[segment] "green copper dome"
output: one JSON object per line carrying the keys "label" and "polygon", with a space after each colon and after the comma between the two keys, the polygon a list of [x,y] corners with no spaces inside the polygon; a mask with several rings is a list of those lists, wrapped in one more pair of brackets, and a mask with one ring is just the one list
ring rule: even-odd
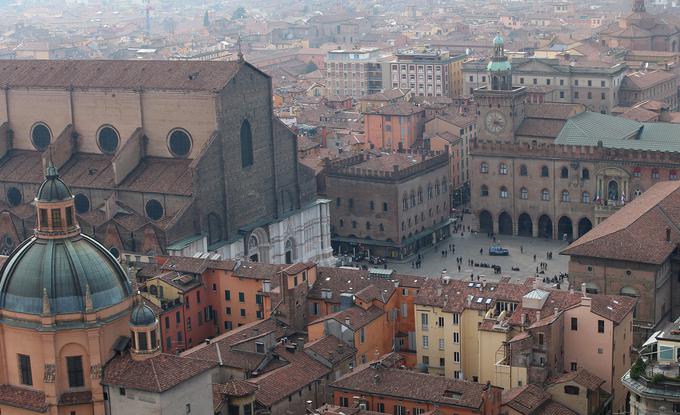
{"label": "green copper dome", "polygon": [[511,70],[511,66],[510,62],[506,60],[500,61],[493,61],[493,60],[488,63],[487,68],[488,71],[493,72],[509,71]]}
{"label": "green copper dome", "polygon": [[[124,271],[109,251],[93,239],[85,235],[79,234],[65,239],[46,239],[33,237],[23,242],[10,256],[5,263],[0,274],[0,309],[30,314],[43,314],[48,304],[50,314],[64,314],[98,310],[123,302],[131,293],[130,286]],[[88,310],[88,301],[91,301],[91,310]]]}
{"label": "green copper dome", "polygon": [[135,306],[131,313],[130,320],[130,325],[137,326],[147,326],[153,324],[156,320],[156,316],[153,310],[149,306],[142,302],[141,302]]}
{"label": "green copper dome", "polygon": [[47,169],[45,181],[41,185],[36,195],[37,200],[47,202],[53,202],[71,199],[73,196],[67,185],[60,179],[56,168],[51,163]]}
{"label": "green copper dome", "polygon": [[499,46],[504,44],[504,40],[502,36],[500,34],[496,34],[498,35],[493,39],[493,45],[495,46]]}

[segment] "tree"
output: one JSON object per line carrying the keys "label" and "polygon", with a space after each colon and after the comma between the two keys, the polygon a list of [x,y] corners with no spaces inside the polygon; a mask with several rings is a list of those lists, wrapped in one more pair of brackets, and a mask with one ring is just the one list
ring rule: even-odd
{"label": "tree", "polygon": [[246,11],[244,7],[239,5],[232,15],[232,19],[235,20],[244,18],[246,15]]}
{"label": "tree", "polygon": [[209,18],[209,14],[207,10],[206,10],[204,14],[203,21],[203,26],[205,27],[209,27],[210,23]]}

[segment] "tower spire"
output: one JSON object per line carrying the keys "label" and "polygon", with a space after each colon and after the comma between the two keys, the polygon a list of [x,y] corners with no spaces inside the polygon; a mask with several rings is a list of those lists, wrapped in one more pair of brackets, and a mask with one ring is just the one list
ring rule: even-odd
{"label": "tower spire", "polygon": [[239,34],[237,41],[237,47],[238,53],[237,51],[238,61],[239,63],[243,63],[244,62],[244,58],[242,50],[242,40],[240,35]]}

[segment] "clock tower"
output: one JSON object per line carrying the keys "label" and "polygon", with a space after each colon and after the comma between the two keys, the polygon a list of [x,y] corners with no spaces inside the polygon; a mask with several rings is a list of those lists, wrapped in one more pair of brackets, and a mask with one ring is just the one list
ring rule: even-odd
{"label": "clock tower", "polygon": [[487,75],[488,85],[473,90],[473,95],[478,107],[478,138],[482,140],[493,140],[497,139],[510,140],[514,139],[514,134],[524,118],[525,112],[525,105],[527,92],[525,87],[512,87],[512,68],[504,49],[504,41],[500,34],[493,39],[493,55],[487,66]]}

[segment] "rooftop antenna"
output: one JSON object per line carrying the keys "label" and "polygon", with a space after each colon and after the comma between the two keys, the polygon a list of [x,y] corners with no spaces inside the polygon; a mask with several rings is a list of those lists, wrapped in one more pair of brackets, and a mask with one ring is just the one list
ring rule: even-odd
{"label": "rooftop antenna", "polygon": [[243,63],[244,61],[244,57],[242,51],[242,40],[240,34],[237,39],[237,51],[238,61],[239,63]]}

